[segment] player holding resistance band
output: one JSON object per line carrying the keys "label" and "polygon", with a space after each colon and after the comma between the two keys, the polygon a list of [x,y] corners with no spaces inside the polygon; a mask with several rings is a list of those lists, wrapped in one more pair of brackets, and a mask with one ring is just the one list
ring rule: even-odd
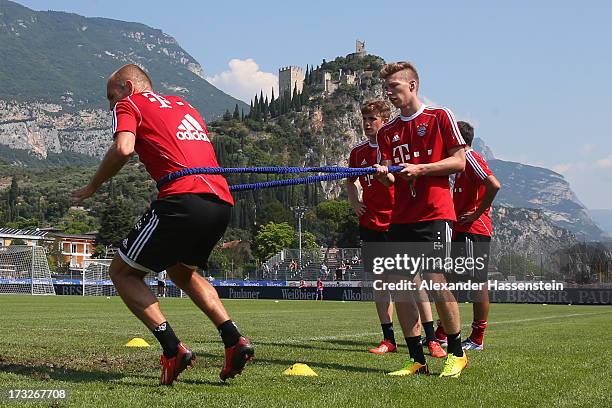
{"label": "player holding resistance band", "polygon": [[[217,327],[225,347],[225,362],[219,377],[224,380],[241,373],[247,361],[253,357],[255,351],[249,340],[241,335],[222,304],[214,287],[197,272],[197,267],[205,268],[210,252],[225,232],[234,202],[224,177],[220,175],[197,175],[183,176],[162,186],[156,199],[122,242],[110,268],[110,276],[119,294],[127,306],[153,333],[163,348],[160,384],[171,385],[182,371],[193,364],[196,356],[184,343],[180,342],[162,313],[157,299],[143,280],[146,273],[166,270],[174,283],[187,294]],[[157,181],[167,174],[187,168],[202,167],[219,167],[203,120],[196,110],[182,98],[175,96],[163,96],[153,92],[150,77],[138,66],[130,64],[122,67],[111,75],[107,83],[107,96],[112,113],[114,141],[92,179],[87,186],[72,193],[72,198],[77,202],[92,196],[104,182],[117,174],[135,151],[153,179]]]}
{"label": "player holding resistance band", "polygon": [[[349,177],[346,181],[347,194],[352,207],[359,219],[359,227],[360,239],[362,243],[375,242],[388,242],[387,234],[390,224],[393,207],[393,185],[386,186],[372,175],[359,176],[359,182],[363,192],[360,200],[355,177]],[[354,147],[351,151],[349,157],[349,166],[354,168],[365,167],[370,167],[378,163],[378,147],[376,143],[376,136],[378,131],[389,118],[391,113],[389,105],[386,101],[377,100],[365,104],[361,109],[364,132],[368,139]],[[375,303],[384,338],[377,347],[369,349],[371,353],[380,355],[389,352],[395,352],[397,348],[395,338],[393,324],[393,313],[394,307],[390,293],[376,293]],[[446,353],[435,339],[431,306],[429,302],[418,302],[419,313],[426,333],[426,343],[431,355],[438,358],[446,357]]]}
{"label": "player holding resistance band", "polygon": [[[463,171],[465,164],[464,142],[453,115],[448,109],[426,107],[417,96],[419,85],[419,76],[413,65],[406,61],[384,65],[380,75],[385,81],[386,92],[392,104],[400,110],[400,115],[382,127],[377,135],[381,166],[377,167],[377,176],[385,183],[394,183],[395,200],[389,233],[390,241],[408,243],[431,243],[432,256],[444,259],[449,248],[451,236],[451,223],[456,220],[450,190],[449,175]],[[461,348],[459,308],[452,292],[446,289],[429,291],[434,299],[438,313],[447,332],[448,352],[441,377],[459,377],[469,361]],[[413,299],[399,301],[396,296],[396,307],[398,318],[408,344],[410,359],[403,368],[389,374],[398,376],[430,373],[428,368],[420,341],[419,314]],[[423,271],[423,279],[434,283],[447,283],[442,267]],[[387,172],[390,165],[402,166],[403,170],[395,175]],[[421,253],[412,252],[409,256],[418,257]]]}

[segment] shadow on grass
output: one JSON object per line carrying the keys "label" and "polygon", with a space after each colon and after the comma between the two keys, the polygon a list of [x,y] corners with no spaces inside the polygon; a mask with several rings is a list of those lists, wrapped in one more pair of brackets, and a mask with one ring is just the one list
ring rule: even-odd
{"label": "shadow on grass", "polygon": [[[299,361],[274,358],[262,358],[258,357],[256,348],[255,358],[251,364],[263,363],[277,365],[287,368],[297,362],[308,364],[310,366],[319,368],[353,372],[366,373],[384,373],[387,371],[380,369],[347,365],[336,363],[325,363],[318,361],[310,361],[306,359],[300,359]],[[219,356],[217,355],[200,351],[195,354],[200,357],[207,357],[213,359],[219,358]]]}
{"label": "shadow on grass", "polygon": [[72,369],[63,367],[54,367],[50,365],[31,363],[12,363],[2,362],[0,365],[0,371],[16,374],[28,377],[32,379],[42,381],[55,380],[75,382],[113,381],[125,377],[125,375],[118,373],[99,371],[92,371]]}
{"label": "shadow on grass", "polygon": [[[53,367],[49,365],[28,363],[23,364],[2,362],[0,365],[0,372],[10,373],[20,375],[36,381],[49,381],[53,380],[76,383],[93,382],[107,382],[111,387],[122,386],[133,386],[157,388],[166,388],[159,386],[157,377],[136,374],[131,372],[125,374],[109,372],[80,370],[61,367]],[[180,379],[180,382],[195,385],[225,386],[230,385],[219,381],[213,381],[190,379]],[[130,381],[130,379],[139,379],[136,381]],[[143,379],[144,383],[139,381]]]}

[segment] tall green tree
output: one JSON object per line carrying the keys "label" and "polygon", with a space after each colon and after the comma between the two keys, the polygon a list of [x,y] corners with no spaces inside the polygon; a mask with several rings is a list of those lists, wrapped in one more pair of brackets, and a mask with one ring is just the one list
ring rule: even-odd
{"label": "tall green tree", "polygon": [[257,95],[255,95],[255,98],[253,106],[250,117],[256,120],[259,120],[260,116],[260,108]]}
{"label": "tall green tree", "polygon": [[238,106],[238,104],[235,104],[235,108],[233,113],[232,118],[233,119],[237,120],[240,119],[240,112]]}
{"label": "tall green tree", "polygon": [[129,201],[121,197],[109,197],[102,212],[100,220],[100,227],[96,242],[105,245],[118,246],[123,238],[125,238],[133,226],[132,207]]}
{"label": "tall green tree", "polygon": [[264,105],[264,112],[263,117],[266,118],[269,116],[270,111],[269,107],[269,103],[267,95],[266,94]]}
{"label": "tall green tree", "polygon": [[271,95],[270,104],[269,108],[270,116],[273,118],[277,116],[277,112],[276,103],[275,99],[274,88],[272,88]]}
{"label": "tall green tree", "polygon": [[291,247],[293,242],[295,241],[295,230],[291,225],[285,222],[277,224],[278,223],[270,222],[269,223],[261,227],[255,238],[255,256],[262,262],[266,260],[283,249]]}
{"label": "tall green tree", "polygon": [[306,229],[314,232],[318,241],[324,243],[328,246],[347,247],[355,247],[359,245],[358,232],[358,220],[353,211],[348,201],[344,200],[331,200],[320,203],[314,210],[308,211],[305,215],[304,222]]}
{"label": "tall green tree", "polygon": [[18,177],[14,176],[12,178],[8,196],[8,221],[10,222],[14,221],[17,217],[16,210],[17,198],[19,194],[19,188],[17,178]]}

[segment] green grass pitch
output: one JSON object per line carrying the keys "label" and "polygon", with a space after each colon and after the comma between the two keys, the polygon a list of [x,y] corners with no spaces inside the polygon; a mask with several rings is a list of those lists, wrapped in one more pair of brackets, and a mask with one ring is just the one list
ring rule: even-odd
{"label": "green grass pitch", "polygon": [[[470,364],[460,379],[443,379],[433,376],[389,378],[385,373],[399,368],[408,356],[400,329],[395,329],[401,352],[376,357],[365,350],[380,341],[381,335],[373,303],[363,302],[337,302],[246,300],[225,301],[225,305],[243,333],[251,338],[256,347],[256,358],[243,374],[224,384],[218,378],[223,349],[215,329],[188,299],[161,299],[161,305],[178,336],[198,354],[195,368],[184,372],[173,387],[158,387],[160,347],[154,338],[136,318],[130,314],[119,298],[73,297],[0,296],[1,323],[0,336],[0,389],[67,389],[70,397],[54,406],[145,407],[196,406],[200,407],[301,406],[328,407],[332,406],[443,407],[503,406],[548,407],[575,406],[612,406],[612,352],[612,306],[522,305],[493,304],[484,352],[469,352]],[[287,377],[281,372],[295,362],[306,363],[318,373],[319,377]],[[152,345],[148,348],[127,348],[123,345],[132,337],[143,337]],[[464,333],[468,331],[471,306],[464,303],[461,307]],[[440,373],[442,361],[428,358],[432,372]],[[17,406],[22,404],[3,399],[0,405]],[[54,405],[47,401],[36,405],[45,406]]]}

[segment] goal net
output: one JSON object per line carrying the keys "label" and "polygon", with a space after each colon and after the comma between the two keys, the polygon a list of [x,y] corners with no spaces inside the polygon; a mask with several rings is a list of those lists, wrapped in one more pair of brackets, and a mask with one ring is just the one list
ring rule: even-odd
{"label": "goal net", "polygon": [[[82,280],[83,292],[83,296],[116,296],[118,294],[110,278],[109,273],[110,265],[113,259],[91,259],[85,261]],[[160,292],[164,296],[171,296],[182,297],[182,292],[172,285],[168,279],[166,286],[161,291],[157,289],[158,282],[156,273],[148,273],[144,278],[144,282],[149,286],[154,293]]]}
{"label": "goal net", "polygon": [[112,259],[93,259],[85,261],[82,279],[83,291],[83,296],[113,296],[118,295],[109,275],[109,270]]}
{"label": "goal net", "polygon": [[47,259],[46,250],[42,247],[15,245],[13,246],[0,246],[0,294],[21,294],[44,295],[55,295],[55,291]]}

